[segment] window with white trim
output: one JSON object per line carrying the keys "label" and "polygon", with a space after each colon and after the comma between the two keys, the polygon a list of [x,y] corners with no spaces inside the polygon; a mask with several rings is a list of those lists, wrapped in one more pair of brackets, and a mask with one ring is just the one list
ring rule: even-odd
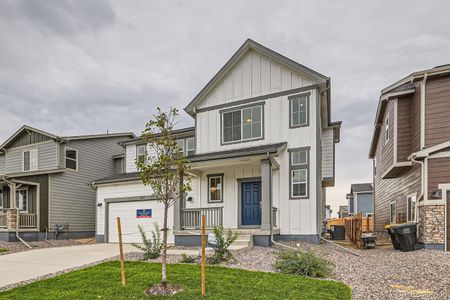
{"label": "window with white trim", "polygon": [[416,220],[416,196],[414,195],[412,195],[407,197],[407,221],[410,222],[415,222]]}
{"label": "window with white trim", "polygon": [[305,94],[297,95],[289,97],[290,113],[290,127],[299,127],[308,125],[308,111],[309,93]]}
{"label": "window with white trim", "polygon": [[289,150],[290,160],[290,199],[303,198],[308,198],[309,182],[309,149],[305,148],[301,148],[299,149],[295,149]]}
{"label": "window with white trim", "polygon": [[222,114],[222,143],[228,143],[258,139],[263,138],[263,113],[262,104],[257,106],[250,107],[224,112]]}
{"label": "window with white trim", "polygon": [[65,167],[69,169],[76,170],[78,170],[78,150],[73,149],[69,148],[65,148]]}
{"label": "window with white trim", "polygon": [[146,144],[136,145],[136,159],[137,163],[143,163],[145,162],[146,152]]}
{"label": "window with white trim", "polygon": [[223,176],[224,175],[221,174],[217,175],[208,175],[208,202],[223,202]]}
{"label": "window with white trim", "polygon": [[185,151],[185,140],[183,139],[177,139],[176,142],[179,148],[181,153],[184,155]]}
{"label": "window with white trim", "polygon": [[22,212],[28,212],[28,189],[26,188],[22,188],[17,190],[16,191],[16,207]]}
{"label": "window with white trim", "polygon": [[195,153],[196,147],[195,142],[195,138],[193,137],[191,137],[186,139],[186,154],[187,156],[196,154]]}
{"label": "window with white trim", "polygon": [[389,141],[390,135],[390,131],[389,116],[388,116],[385,121],[385,143],[386,145]]}
{"label": "window with white trim", "polygon": [[38,154],[37,149],[33,149],[31,150],[23,151],[22,156],[22,163],[23,171],[34,171],[38,169],[38,158],[37,154]]}
{"label": "window with white trim", "polygon": [[390,203],[390,222],[391,224],[396,223],[396,202],[394,201]]}

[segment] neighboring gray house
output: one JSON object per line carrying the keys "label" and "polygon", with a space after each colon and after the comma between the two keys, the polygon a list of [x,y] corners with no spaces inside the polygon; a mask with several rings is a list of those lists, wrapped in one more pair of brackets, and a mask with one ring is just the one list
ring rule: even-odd
{"label": "neighboring gray house", "polygon": [[118,142],[136,137],[131,133],[121,133],[62,137],[25,125],[4,142],[0,147],[0,240],[9,241],[16,241],[16,235],[25,240],[37,240],[42,239],[47,235],[50,239],[57,235],[65,237],[87,237],[94,236],[95,228],[95,191],[90,184],[96,178],[114,174],[123,170],[123,148]]}
{"label": "neighboring gray house", "polygon": [[339,205],[338,218],[343,218],[348,217],[348,205],[341,205],[340,207]]}
{"label": "neighboring gray house", "polygon": [[361,212],[363,216],[372,215],[373,213],[374,202],[373,201],[373,187],[371,183],[360,183],[358,184],[351,184],[351,188],[350,193],[346,195],[348,203],[348,212],[351,216]]}

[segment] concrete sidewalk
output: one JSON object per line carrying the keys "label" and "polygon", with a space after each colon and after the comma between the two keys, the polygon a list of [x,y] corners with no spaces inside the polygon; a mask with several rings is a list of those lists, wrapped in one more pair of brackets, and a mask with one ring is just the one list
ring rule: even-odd
{"label": "concrete sidewalk", "polygon": [[[103,243],[99,244],[77,246],[61,247],[38,249],[10,254],[0,256],[0,288],[12,284],[14,284],[70,269],[93,263],[119,255],[119,248],[118,244],[109,244]],[[188,255],[198,255],[200,250],[190,250],[168,249],[168,255],[180,255],[184,253]],[[135,252],[141,252],[129,244],[123,244],[124,253]]]}
{"label": "concrete sidewalk", "polygon": [[[29,280],[46,275],[78,267],[119,255],[118,244],[95,244],[89,245],[62,247],[39,249],[4,255],[0,256],[0,268],[1,272],[0,281],[0,288],[9,285]],[[124,245],[124,253],[140,251],[130,245]]]}

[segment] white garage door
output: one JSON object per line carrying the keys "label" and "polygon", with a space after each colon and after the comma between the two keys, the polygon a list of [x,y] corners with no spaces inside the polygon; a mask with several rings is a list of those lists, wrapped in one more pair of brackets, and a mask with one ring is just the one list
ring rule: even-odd
{"label": "white garage door", "polygon": [[[148,238],[151,238],[151,232],[154,228],[153,222],[157,222],[161,230],[163,226],[163,220],[164,208],[162,203],[157,201],[134,201],[130,202],[113,202],[108,204],[108,242],[117,243],[118,241],[117,216],[121,218],[122,238],[123,243],[143,242],[138,229],[138,225],[143,225],[146,231]],[[173,229],[173,207],[170,207],[168,214],[168,228]],[[174,239],[171,229],[168,236],[168,243],[174,243]],[[162,231],[160,231],[162,242]]]}

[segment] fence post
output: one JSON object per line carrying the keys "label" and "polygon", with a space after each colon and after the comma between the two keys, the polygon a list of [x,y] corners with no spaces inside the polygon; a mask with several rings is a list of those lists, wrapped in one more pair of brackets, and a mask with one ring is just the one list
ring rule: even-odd
{"label": "fence post", "polygon": [[205,277],[205,266],[206,262],[205,251],[205,239],[206,229],[205,231],[206,223],[206,216],[204,213],[202,216],[202,288],[202,296],[204,297],[206,296]]}
{"label": "fence post", "polygon": [[126,285],[126,280],[124,268],[124,257],[123,252],[122,237],[121,226],[120,217],[117,217],[118,234],[119,242],[120,260],[121,270],[121,274],[122,284],[124,288]]}

